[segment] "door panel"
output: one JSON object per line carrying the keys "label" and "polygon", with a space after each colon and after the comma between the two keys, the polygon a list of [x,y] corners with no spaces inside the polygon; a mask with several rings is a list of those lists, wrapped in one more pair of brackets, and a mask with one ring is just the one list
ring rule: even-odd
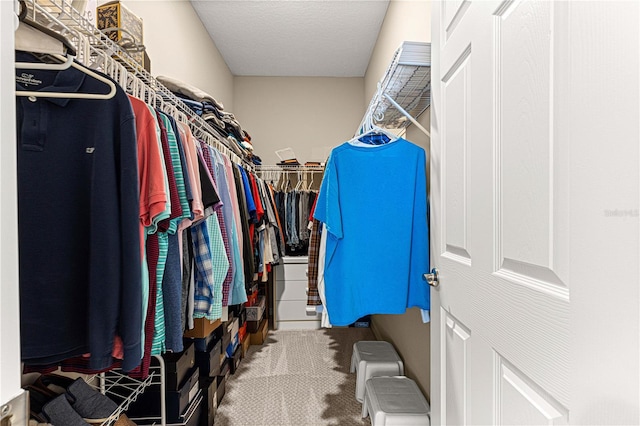
{"label": "door panel", "polygon": [[444,150],[443,161],[443,181],[446,188],[446,197],[443,201],[444,212],[443,217],[444,221],[443,228],[445,234],[442,240],[445,244],[441,249],[445,256],[467,265],[472,264],[467,244],[468,218],[467,186],[468,124],[467,118],[470,112],[468,102],[469,98],[470,64],[471,60],[470,55],[471,51],[470,46],[448,71],[443,79],[443,135],[449,142]]}
{"label": "door panel", "polygon": [[496,394],[495,399],[497,403],[496,412],[497,416],[495,424],[500,425],[568,425],[568,414],[565,408],[547,394],[536,384],[517,369],[511,365],[496,353],[496,371],[498,375],[496,382]]}
{"label": "door panel", "polygon": [[444,319],[441,323],[441,342],[443,365],[443,369],[446,373],[446,379],[442,393],[444,397],[443,402],[443,410],[446,414],[445,422],[449,424],[466,424],[467,412],[466,394],[467,382],[467,363],[468,341],[471,337],[468,329],[459,321],[442,309],[440,318]]}
{"label": "door panel", "polygon": [[[440,286],[432,290],[432,424],[579,424],[594,422],[582,413],[590,410],[583,400],[594,400],[572,383],[582,381],[596,370],[605,370],[622,379],[614,357],[604,358],[587,369],[584,358],[594,360],[593,352],[612,354],[595,341],[589,346],[585,320],[594,315],[610,324],[619,340],[602,333],[603,327],[589,321],[597,336],[620,350],[625,360],[639,359],[637,326],[630,321],[638,316],[638,214],[627,208],[627,229],[633,240],[618,233],[622,228],[593,214],[602,203],[588,190],[594,183],[585,173],[590,168],[607,187],[602,198],[638,209],[639,82],[640,8],[636,2],[489,1],[434,2],[432,8],[433,46],[430,179],[432,265],[439,269]],[[597,313],[600,300],[623,300],[607,290],[599,292],[584,272],[600,269],[597,258],[617,266],[616,257],[629,259],[627,269],[610,271],[621,281],[602,280],[602,285],[636,298],[628,307],[627,321],[613,323]],[[618,238],[611,245],[601,231],[601,242],[585,238],[589,225],[606,228]],[[638,365],[626,365],[631,383],[624,392],[638,396]],[[587,53],[587,46],[597,46],[617,68],[612,70]],[[638,403],[634,403],[614,418],[638,424]],[[610,99],[609,109],[601,109],[597,101],[589,103],[587,93],[602,87],[602,99]],[[589,83],[582,74],[595,67],[600,78]],[[610,172],[598,169],[599,157],[609,158]],[[599,118],[617,137],[614,141],[601,131]],[[586,39],[588,25],[601,37]],[[614,399],[630,401],[621,391]],[[619,109],[613,100],[617,95],[623,104]],[[622,30],[613,24],[624,17]],[[609,81],[606,74],[616,72],[617,78]],[[580,414],[570,415],[572,407],[579,407]],[[607,143],[620,154],[611,156]],[[616,170],[616,160],[625,171]],[[581,111],[589,121],[575,114]],[[593,393],[601,388],[594,382]],[[605,305],[615,311],[611,301]]]}
{"label": "door panel", "polygon": [[566,283],[557,274],[559,267],[556,252],[567,236],[557,234],[559,230],[554,220],[555,216],[554,194],[559,192],[560,176],[556,177],[555,163],[566,167],[566,159],[556,155],[557,138],[554,127],[554,90],[555,82],[553,27],[556,14],[564,15],[567,7],[550,2],[525,1],[501,3],[494,16],[495,64],[495,138],[494,142],[495,210],[496,275],[567,300],[569,295]]}

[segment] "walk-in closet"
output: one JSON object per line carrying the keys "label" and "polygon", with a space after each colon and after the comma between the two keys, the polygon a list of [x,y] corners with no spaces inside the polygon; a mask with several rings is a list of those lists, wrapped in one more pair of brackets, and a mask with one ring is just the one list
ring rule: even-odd
{"label": "walk-in closet", "polygon": [[0,171],[2,190],[0,253],[0,426],[108,426],[533,425],[640,424],[640,33],[640,3],[628,1],[463,0],[1,0]]}

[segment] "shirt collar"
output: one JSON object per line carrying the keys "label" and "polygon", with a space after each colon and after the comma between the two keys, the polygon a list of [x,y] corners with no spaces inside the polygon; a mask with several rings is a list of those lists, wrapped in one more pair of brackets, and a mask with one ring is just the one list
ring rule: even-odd
{"label": "shirt collar", "polygon": [[[82,85],[87,75],[81,71],[73,67],[67,68],[69,69],[58,71],[32,70],[36,73],[41,72],[46,73],[55,72],[57,73],[53,83],[48,86],[36,89],[32,88],[27,88],[16,82],[16,90],[25,91],[48,92],[71,93],[77,93]],[[43,99],[65,108],[71,98],[53,98],[43,97]],[[32,56],[30,61],[27,56],[27,62],[33,62]]]}

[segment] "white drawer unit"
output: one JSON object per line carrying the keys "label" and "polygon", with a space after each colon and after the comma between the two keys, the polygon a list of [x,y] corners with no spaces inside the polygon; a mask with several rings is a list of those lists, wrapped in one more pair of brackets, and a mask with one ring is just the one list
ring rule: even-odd
{"label": "white drawer unit", "polygon": [[311,314],[307,313],[307,293],[308,279],[307,275],[308,265],[308,256],[292,256],[283,258],[282,264],[276,267],[275,282],[275,323],[276,329],[319,329],[321,317],[319,314]]}

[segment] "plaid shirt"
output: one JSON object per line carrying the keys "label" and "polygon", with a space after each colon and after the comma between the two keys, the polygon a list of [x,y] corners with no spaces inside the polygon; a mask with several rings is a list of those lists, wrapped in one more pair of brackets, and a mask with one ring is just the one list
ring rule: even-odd
{"label": "plaid shirt", "polygon": [[318,290],[318,274],[319,252],[320,246],[322,225],[319,221],[314,219],[313,221],[312,228],[310,235],[310,240],[308,254],[308,296],[307,305],[309,306],[322,305]]}
{"label": "plaid shirt", "polygon": [[191,227],[194,252],[194,257],[196,269],[195,273],[194,318],[200,318],[204,317],[210,320],[216,319],[211,316],[211,311],[214,299],[214,275],[212,258],[210,249],[209,236],[207,226],[207,221],[203,221]]}
{"label": "plaid shirt", "polygon": [[[222,286],[222,306],[229,306],[229,297],[233,280],[234,269],[232,263],[231,247],[227,227],[222,210],[223,206],[215,211],[216,212],[222,237],[226,257],[227,261],[226,272]],[[219,188],[228,192],[227,188],[221,188],[217,180],[219,170],[217,168],[223,166],[215,165],[212,158],[212,150],[214,149],[207,145],[208,146],[202,146],[202,151],[205,162],[212,176],[216,190],[220,194]],[[225,269],[224,260],[220,259],[220,268]]]}

